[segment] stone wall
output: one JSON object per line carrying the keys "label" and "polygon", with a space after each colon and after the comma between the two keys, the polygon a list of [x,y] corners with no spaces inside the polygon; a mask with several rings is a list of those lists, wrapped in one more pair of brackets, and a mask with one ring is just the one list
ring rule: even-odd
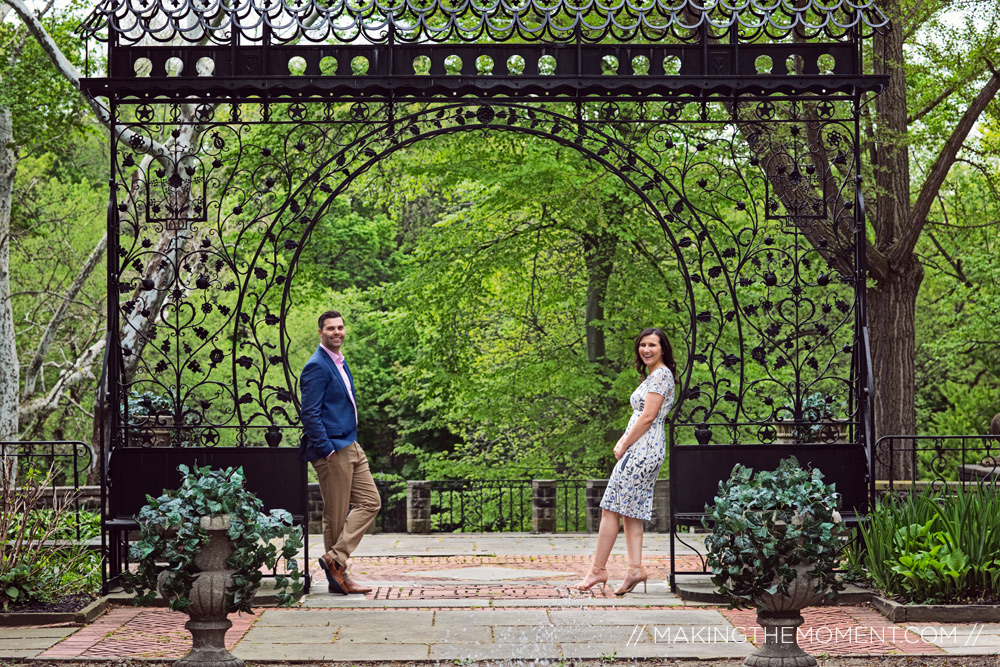
{"label": "stone wall", "polygon": [[[644,522],[644,531],[649,532],[669,532],[670,507],[669,480],[665,479],[658,479],[654,486],[652,515],[650,520]],[[602,512],[600,504],[608,484],[608,479],[587,479],[586,492],[587,520],[586,527],[587,532],[598,532]]]}
{"label": "stone wall", "polygon": [[[91,510],[89,511],[100,512],[101,490],[101,486],[81,486],[79,490],[78,500],[80,509]],[[45,489],[43,494],[39,498],[40,508],[48,509],[52,507],[54,493],[61,504],[65,504],[67,499],[71,499],[74,490],[73,487],[63,486],[49,487]]]}

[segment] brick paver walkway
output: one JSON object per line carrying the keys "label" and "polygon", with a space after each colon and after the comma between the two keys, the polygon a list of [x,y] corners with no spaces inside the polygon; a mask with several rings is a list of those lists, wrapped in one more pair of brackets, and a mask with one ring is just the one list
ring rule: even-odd
{"label": "brick paver walkway", "polygon": [[[95,622],[38,656],[42,658],[77,658],[88,659],[133,657],[138,658],[179,658],[190,648],[190,636],[184,627],[187,615],[163,609],[139,609],[128,607],[115,607]],[[884,617],[868,607],[831,607],[807,609],[803,613],[805,621],[799,630],[799,645],[811,654],[849,655],[928,654],[944,653],[939,647],[924,641],[911,630],[888,622]],[[763,631],[755,621],[755,612],[748,610],[726,610],[720,613],[755,645],[763,644]],[[227,634],[227,647],[232,650],[245,635],[260,615],[254,614],[232,615],[233,627]],[[587,613],[588,607],[564,607],[563,611],[572,610],[582,614]],[[362,613],[404,611],[400,609],[392,610],[354,609]],[[470,594],[482,594],[482,590],[464,590]],[[441,599],[446,596],[431,593],[432,598]],[[350,608],[337,608],[336,612],[352,611]],[[310,608],[310,614],[323,610],[318,608]],[[670,607],[652,607],[649,612]],[[491,610],[485,609],[480,613],[489,614]],[[447,609],[437,608],[439,614]]]}
{"label": "brick paver walkway", "polygon": [[[451,556],[445,557],[423,556],[403,556],[355,557],[351,559],[351,573],[375,580],[396,579],[412,579],[414,573],[482,567],[506,567],[525,570],[525,578],[531,578],[532,570],[543,571],[564,571],[567,577],[581,578],[591,565],[591,556],[551,555],[541,556],[498,555],[494,556]],[[646,556],[643,562],[650,579],[666,579],[670,570],[670,561],[668,556]],[[627,568],[626,556],[622,554],[611,555],[608,562],[609,579],[623,578]],[[700,570],[702,561],[697,555],[683,555],[677,557],[677,569],[682,570]],[[315,581],[325,581],[325,576],[319,566],[317,559],[312,559],[310,570]]]}
{"label": "brick paver walkway", "polygon": [[[941,649],[933,644],[923,641],[919,635],[901,626],[894,625],[876,611],[867,607],[817,607],[803,610],[804,623],[798,630],[798,642],[801,648],[811,654],[845,655],[850,654],[885,655],[896,653],[912,654],[943,653]],[[756,612],[752,610],[734,610],[726,609],[721,612],[736,628],[743,628],[742,632],[754,645],[759,646],[764,642],[763,628],[756,623]]]}
{"label": "brick paver walkway", "polygon": [[[612,589],[625,573],[625,555],[617,553],[608,564],[612,586],[583,593],[568,589],[589,567],[590,552],[577,554],[519,555],[365,556],[352,558],[352,571],[359,580],[373,582],[375,590],[364,598],[326,597],[324,576],[313,559],[309,566],[317,586],[300,613],[313,624],[319,624],[319,635],[327,638],[327,618],[356,619],[343,627],[344,643],[365,642],[370,623],[363,618],[384,619],[386,614],[399,613],[403,619],[422,609],[437,614],[435,623],[462,630],[470,612],[490,625],[505,614],[559,614],[558,627],[574,627],[634,618],[636,623],[677,623],[678,613],[699,623],[731,624],[757,646],[763,642],[763,630],[756,624],[754,611],[713,608],[686,608],[681,600],[663,592],[670,561],[662,552],[648,555],[646,568],[658,587],[645,602],[642,594],[629,596],[616,605]],[[160,608],[113,607],[107,614],[36,656],[45,659],[178,658],[190,648],[190,636],[184,627],[187,615]],[[799,630],[799,644],[809,653],[837,655],[939,654],[944,651],[903,626],[895,625],[867,606],[811,608],[804,612],[805,623]],[[255,650],[254,633],[267,636],[270,615],[259,609],[255,614],[232,615],[233,628],[226,634],[229,649]],[[698,556],[686,555],[679,558],[681,570],[700,568]],[[417,631],[412,641],[440,642]],[[566,641],[554,630],[541,628],[557,642]],[[407,643],[393,648],[390,641],[387,651],[409,651]],[[491,604],[494,600],[508,601],[501,612]],[[466,606],[469,600],[485,602],[477,608]],[[686,619],[674,628],[694,628]],[[702,655],[695,644],[692,656]]]}
{"label": "brick paver walkway", "polygon": [[[429,556],[400,556],[354,557],[351,561],[351,572],[361,578],[381,581],[397,579],[411,580],[416,572],[420,574],[421,585],[377,586],[366,597],[373,600],[464,599],[490,598],[495,599],[550,599],[594,597],[608,599],[614,599],[613,584],[606,587],[602,593],[598,586],[586,594],[570,590],[569,586],[584,575],[591,563],[591,556],[549,555],[539,556],[511,555],[477,556],[476,555],[439,557]],[[501,584],[489,585],[457,585],[450,583],[455,577],[444,579],[425,576],[424,572],[469,569],[481,567],[505,567],[523,570],[525,579],[533,577],[533,571],[563,571],[568,580],[566,586]],[[669,571],[669,558],[665,556],[650,556],[645,559],[645,567],[650,580],[667,578]],[[609,583],[624,577],[627,568],[625,555],[612,555],[609,561]],[[677,557],[678,569],[697,569],[701,567],[699,556],[685,555]],[[311,569],[314,585],[321,587],[325,585],[325,575],[314,560]]]}
{"label": "brick paver walkway", "polygon": [[429,584],[419,586],[377,587],[373,592],[366,595],[367,599],[380,600],[477,599],[483,598],[494,599],[526,599],[594,598],[615,599],[612,587],[605,587],[602,592],[599,586],[587,592],[571,591],[568,586],[528,585],[519,586],[515,584],[501,585],[477,585]]}
{"label": "brick paver walkway", "polygon": [[[102,617],[41,654],[39,658],[178,658],[183,656],[191,646],[191,636],[184,626],[188,618],[187,614],[170,610],[128,607],[113,607]],[[229,616],[234,626],[228,631],[226,638],[227,647],[231,650],[245,634],[257,617],[256,613]]]}

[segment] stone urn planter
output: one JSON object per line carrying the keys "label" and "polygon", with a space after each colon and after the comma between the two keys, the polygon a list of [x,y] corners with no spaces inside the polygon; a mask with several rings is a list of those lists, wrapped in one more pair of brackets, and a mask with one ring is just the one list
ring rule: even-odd
{"label": "stone urn planter", "polygon": [[734,608],[755,608],[765,641],[743,664],[753,667],[810,667],[818,663],[797,645],[797,629],[804,622],[800,610],[836,596],[844,585],[835,573],[843,545],[843,525],[838,511],[840,500],[832,485],[824,485],[820,470],[803,470],[793,456],[781,461],[777,470],[756,472],[738,463],[729,480],[721,484],[714,505],[706,506],[705,525],[714,531],[705,540],[708,555],[707,562],[714,572],[712,580]]}
{"label": "stone urn planter", "polygon": [[792,568],[796,573],[795,579],[789,584],[787,593],[765,593],[754,599],[758,608],[757,621],[763,630],[764,644],[746,659],[744,664],[753,667],[812,667],[817,665],[816,659],[801,649],[797,643],[798,628],[803,624],[802,609],[819,604],[830,593],[828,589],[817,588],[817,580],[807,575],[811,567],[804,565],[797,565]]}
{"label": "stone urn planter", "polygon": [[[208,540],[194,558],[198,570],[187,596],[191,603],[185,609],[191,618],[184,626],[192,633],[192,648],[184,657],[175,663],[175,667],[244,667],[243,661],[232,655],[225,646],[225,636],[232,623],[227,618],[233,603],[232,587],[235,570],[227,567],[226,562],[235,549],[229,535],[230,519],[229,515],[200,517],[198,526],[208,534]],[[178,597],[169,593],[171,576],[171,571],[163,571],[157,575],[157,590],[167,600]]]}
{"label": "stone urn planter", "polygon": [[823,392],[814,392],[801,398],[801,402],[798,406],[793,402],[786,403],[783,407],[776,410],[778,423],[774,425],[776,433],[774,444],[814,444],[818,443],[847,444],[848,426],[842,419],[834,418],[835,414],[843,415],[847,408],[843,401]]}
{"label": "stone urn planter", "polygon": [[191,617],[186,626],[193,636],[192,648],[175,666],[180,667],[242,667],[243,663],[225,648],[225,634],[232,624],[228,619],[230,612],[251,612],[254,594],[262,580],[261,568],[276,569],[279,559],[284,559],[288,574],[277,577],[275,590],[280,604],[290,605],[302,587],[296,556],[302,545],[299,528],[293,525],[291,515],[283,510],[263,511],[261,500],[245,489],[242,468],[220,470],[207,467],[190,470],[181,464],[181,487],[151,500],[136,516],[141,528],[140,538],[131,544],[128,556],[138,566],[123,575],[123,586],[127,592],[136,592],[136,604],[152,604],[158,593],[167,600],[171,609],[187,613]]}

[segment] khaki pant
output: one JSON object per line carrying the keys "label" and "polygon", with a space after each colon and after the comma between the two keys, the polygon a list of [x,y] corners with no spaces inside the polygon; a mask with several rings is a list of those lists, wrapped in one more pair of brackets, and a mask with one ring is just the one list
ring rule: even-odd
{"label": "khaki pant", "polygon": [[313,462],[315,468],[324,505],[323,516],[323,533],[325,550],[344,568],[352,552],[356,549],[381,507],[381,501],[365,454],[359,444],[356,442],[330,455],[329,459],[319,459]]}

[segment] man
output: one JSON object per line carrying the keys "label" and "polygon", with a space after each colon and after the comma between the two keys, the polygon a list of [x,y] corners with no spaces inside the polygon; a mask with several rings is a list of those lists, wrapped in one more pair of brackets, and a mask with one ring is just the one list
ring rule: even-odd
{"label": "man", "polygon": [[348,559],[359,543],[381,507],[381,501],[365,454],[357,441],[357,409],[352,375],[340,351],[345,335],[345,324],[340,312],[331,310],[322,314],[318,319],[320,344],[303,369],[301,376],[301,421],[306,434],[300,445],[300,456],[313,464],[317,473],[323,502],[323,532],[325,551],[319,562],[329,581],[329,591],[336,594],[367,593],[373,589],[358,584],[349,577],[346,570]]}

